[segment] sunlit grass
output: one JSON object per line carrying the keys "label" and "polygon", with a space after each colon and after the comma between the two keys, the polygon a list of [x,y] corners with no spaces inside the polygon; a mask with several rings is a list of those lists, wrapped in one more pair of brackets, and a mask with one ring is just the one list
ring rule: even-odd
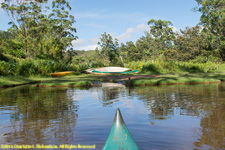
{"label": "sunlit grass", "polygon": [[85,86],[92,86],[94,81],[96,81],[101,80],[96,76],[88,74],[81,74],[79,75],[70,75],[61,77],[57,77],[41,78],[36,78],[43,81],[37,85],[41,86],[78,86],[76,87]]}
{"label": "sunlit grass", "polygon": [[[94,82],[97,81],[105,81],[105,76],[98,76],[90,74],[80,74],[78,75],[69,75],[61,77],[41,76],[24,77],[18,76],[0,77],[0,87],[14,86],[19,85],[32,83],[37,82],[38,86],[47,87],[61,87],[65,86],[78,87],[87,87],[94,86]],[[173,84],[189,84],[204,83],[208,83],[224,81],[225,79],[225,73],[182,73],[180,74],[161,74],[160,77],[145,77],[137,79],[132,79],[130,82],[126,81],[127,85],[139,86],[142,85],[152,85]],[[131,77],[137,75],[141,75],[139,74],[128,74],[124,75],[109,75],[107,81],[110,82],[114,82],[115,80],[119,80],[121,76]]]}
{"label": "sunlit grass", "polygon": [[191,74],[185,73],[187,74],[172,74],[160,75],[160,77],[154,77],[144,78],[134,79],[129,83],[127,80],[127,84],[130,84],[134,86],[152,85],[156,85],[171,84],[189,84],[206,83],[218,83],[222,81],[220,80],[225,80],[225,74],[213,73],[207,73],[195,74]]}
{"label": "sunlit grass", "polygon": [[0,77],[0,87],[14,86],[18,85],[27,84],[39,81],[31,78],[27,78],[19,76],[10,76],[8,77]]}

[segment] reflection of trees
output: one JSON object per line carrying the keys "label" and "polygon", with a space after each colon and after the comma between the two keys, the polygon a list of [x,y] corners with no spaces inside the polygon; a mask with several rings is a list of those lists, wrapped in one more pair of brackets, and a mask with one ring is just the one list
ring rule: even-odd
{"label": "reflection of trees", "polygon": [[[43,144],[51,141],[55,143],[59,142],[60,143],[72,141],[73,137],[73,129],[76,124],[78,105],[75,105],[71,93],[69,93],[67,89],[43,88],[45,89],[27,86],[26,86],[22,88],[22,87],[5,90],[4,92],[1,92],[0,99],[0,106],[15,106],[11,111],[11,122],[10,131],[4,135],[5,140],[7,143],[34,144],[38,143]],[[62,139],[64,141],[57,141]]]}
{"label": "reflection of trees", "polygon": [[125,91],[125,88],[123,87],[103,87],[102,90],[102,97],[100,98],[102,101],[103,106],[109,106],[113,104],[113,103],[118,101],[119,100],[115,100],[121,95],[118,94],[121,94],[121,91]]}
{"label": "reflection of trees", "polygon": [[150,111],[150,115],[151,119],[165,119],[174,115],[174,113],[180,113],[178,114],[183,115],[200,116],[201,111],[210,110],[207,107],[209,103],[214,103],[214,98],[216,98],[217,97],[216,92],[216,84],[213,84],[209,85],[199,85],[195,86],[191,85],[171,86],[159,86],[147,87],[135,88],[134,93],[136,95],[138,95],[139,99],[143,101],[146,106]]}
{"label": "reflection of trees", "polygon": [[201,119],[201,122],[200,126],[202,127],[201,130],[200,139],[196,142],[193,144],[197,147],[202,147],[203,144],[205,144],[221,150],[225,148],[225,111],[224,113],[225,108],[225,104],[223,104],[213,108],[209,115],[206,116]]}
{"label": "reflection of trees", "polygon": [[222,84],[200,85],[190,86],[192,85],[170,86],[151,87],[137,88],[135,89],[133,94],[138,95],[140,100],[142,100],[146,106],[150,111],[150,120],[155,119],[168,119],[166,118],[171,117],[176,113],[180,113],[177,115],[181,115],[200,116],[201,118],[201,130],[198,141],[194,142],[194,146],[198,149],[203,147],[203,145],[207,145],[217,149],[224,149],[225,147],[224,138],[225,140],[225,111],[224,113],[225,107],[225,85],[223,82]]}

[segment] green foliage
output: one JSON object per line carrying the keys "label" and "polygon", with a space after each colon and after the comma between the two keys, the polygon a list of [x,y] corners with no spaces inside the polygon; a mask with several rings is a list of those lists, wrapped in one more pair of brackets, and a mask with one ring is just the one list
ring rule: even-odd
{"label": "green foliage", "polygon": [[178,55],[179,55],[178,51],[173,49],[169,49],[165,51],[164,50],[163,55],[164,55],[166,60],[177,60],[178,59]]}
{"label": "green foliage", "polygon": [[102,56],[97,55],[95,51],[77,51],[78,55],[73,56],[72,61],[73,62],[69,65],[73,67],[78,71],[81,72],[89,68],[94,68],[108,66],[109,64],[108,60],[103,58],[101,59],[98,58]]}
{"label": "green foliage", "polygon": [[11,25],[10,31],[14,33],[12,40],[6,41],[3,45],[5,53],[13,55],[17,57],[26,58],[56,59],[60,59],[63,57],[63,53],[68,47],[72,46],[72,41],[78,38],[72,34],[77,31],[72,25],[75,21],[73,16],[69,15],[69,11],[67,9],[71,10],[71,8],[68,1],[64,0],[57,0],[53,1],[52,9],[52,13],[48,14],[43,12],[50,9],[49,7],[42,7],[49,1],[45,0],[25,1],[21,1],[5,0],[5,2],[1,3],[1,7],[5,10],[10,20],[9,24]]}
{"label": "green foliage", "polygon": [[73,57],[77,55],[76,51],[72,50],[67,50],[67,51],[63,53],[63,61],[67,64],[71,64],[72,62]]}
{"label": "green foliage", "polygon": [[145,63],[144,61],[131,61],[133,62],[128,62],[128,63],[124,65],[124,67],[129,68],[133,70],[137,69],[139,72],[141,71],[143,66]]}
{"label": "green foliage", "polygon": [[188,75],[166,75],[161,77],[155,78],[150,77],[152,78],[135,79],[131,80],[131,83],[129,83],[127,80],[126,84],[135,86],[152,85],[163,85],[170,84],[168,85],[175,84],[189,84],[204,83],[215,82],[220,83],[220,80],[215,78],[210,78],[203,76],[200,74],[195,75],[189,74],[191,75],[186,74]]}
{"label": "green foliage", "polygon": [[137,40],[136,45],[138,51],[141,56],[141,59],[148,60],[149,57],[153,56],[158,55],[157,49],[156,51],[155,48],[155,41],[152,37],[150,33],[151,32],[145,32],[145,36],[143,36],[139,39]]}
{"label": "green foliage", "polygon": [[11,62],[1,61],[0,62],[0,75],[20,75],[24,76],[41,75],[48,75],[51,73],[61,71],[69,71],[67,70],[76,71],[81,71],[84,67],[77,68],[77,67],[70,65],[65,65],[62,63],[56,61],[50,60],[46,60],[36,59],[38,60],[30,59],[21,59],[19,60]]}
{"label": "green foliage", "polygon": [[24,45],[20,42],[18,41],[13,37],[17,36],[17,33],[9,31],[0,31],[0,54],[4,53],[5,54],[9,54],[16,57],[20,58],[24,58],[25,56],[24,51],[23,53],[23,49]]}
{"label": "green foliage", "polygon": [[[208,61],[205,63],[199,63],[195,61],[191,62],[183,62],[168,60],[162,55],[155,60],[151,60],[147,62],[143,61],[133,62],[131,62],[125,65],[125,67],[133,69],[138,69],[139,71],[140,72],[146,74],[165,74],[172,73],[191,72],[205,72],[203,73],[210,72],[216,72],[217,70],[217,64],[212,62]],[[223,64],[219,64],[220,67],[224,66]]]}
{"label": "green foliage", "polygon": [[172,41],[174,37],[175,39],[174,33],[171,26],[173,25],[170,21],[158,20],[150,19],[152,20],[148,21],[148,25],[150,25],[150,33],[151,35],[154,39],[156,46],[155,44],[155,49],[159,54],[163,52],[163,51],[172,47]]}
{"label": "green foliage", "polygon": [[100,42],[98,42],[98,44],[100,47],[100,49],[97,48],[96,50],[101,56],[99,57],[108,57],[109,60],[112,64],[116,62],[113,62],[116,57],[118,57],[118,39],[114,39],[114,41],[112,37],[109,33],[108,35],[105,31],[105,33],[101,35]]}
{"label": "green foliage", "polygon": [[15,67],[10,63],[8,63],[4,61],[0,61],[0,74],[1,76],[6,75],[14,75],[14,71]]}
{"label": "green foliage", "polygon": [[123,44],[122,42],[120,49],[119,47],[120,54],[119,54],[124,63],[126,63],[130,61],[136,61],[141,60],[142,56],[142,50],[141,52],[132,41],[128,41],[128,42],[125,43],[127,44]]}
{"label": "green foliage", "polygon": [[[72,45],[72,41],[78,38],[73,34],[77,30],[72,26],[75,22],[74,17],[68,13],[72,9],[67,0],[52,0],[52,8],[46,7],[48,0],[36,0],[32,1],[24,0],[20,1],[6,0],[0,5],[6,12],[10,20],[11,27],[6,31],[0,31],[0,75],[21,75],[25,76],[38,75],[47,75],[53,72],[72,70],[79,74],[81,72],[89,68],[94,68],[106,66],[121,66],[133,69],[138,69],[141,73],[152,74],[191,72],[215,72],[222,71],[225,67],[222,63],[225,59],[225,27],[224,12],[225,0],[195,0],[201,5],[196,10],[202,13],[200,24],[204,26],[196,26],[182,30],[178,33],[173,33],[172,23],[169,21],[151,19],[148,23],[150,30],[145,32],[145,36],[140,37],[136,42],[128,41],[119,46],[118,39],[113,39],[111,35],[106,33],[102,34],[98,43],[99,47],[92,51],[80,51],[68,50]],[[50,13],[45,13],[46,10]]]}
{"label": "green foliage", "polygon": [[224,62],[225,58],[225,34],[225,11],[224,13],[225,0],[196,0],[200,6],[199,8],[195,8],[195,10],[201,12],[202,14],[200,20],[200,24],[202,24],[204,28],[203,27],[203,32],[208,35],[208,39],[214,51],[219,54],[220,57]]}
{"label": "green foliage", "polygon": [[175,45],[174,47],[177,51],[176,56],[177,60],[182,61],[188,61],[194,59],[199,56],[208,57],[206,56],[210,55],[210,51],[211,49],[209,45],[205,39],[205,35],[201,33],[201,27],[199,26],[194,26],[196,27],[188,28],[188,26],[185,30],[181,30],[181,34],[178,34],[176,39],[174,41]]}
{"label": "green foliage", "polygon": [[52,8],[53,8],[52,12],[49,16],[51,24],[51,30],[54,32],[52,33],[55,38],[58,39],[59,48],[62,52],[62,50],[66,50],[67,47],[72,46],[72,41],[78,38],[71,33],[76,32],[76,28],[72,27],[73,23],[75,23],[74,16],[70,15],[68,10],[71,10],[71,6],[70,6],[68,1],[64,0],[54,0],[52,3]]}

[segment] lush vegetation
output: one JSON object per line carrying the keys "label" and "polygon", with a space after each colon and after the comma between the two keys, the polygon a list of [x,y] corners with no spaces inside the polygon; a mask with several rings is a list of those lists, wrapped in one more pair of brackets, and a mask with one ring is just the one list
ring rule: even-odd
{"label": "lush vegetation", "polygon": [[132,86],[137,86],[154,85],[162,85],[179,84],[190,84],[207,83],[220,83],[222,78],[223,79],[225,78],[224,74],[204,74],[198,73],[200,74],[185,74],[163,75],[159,76],[161,77],[154,78],[150,77],[137,79],[133,79],[130,81],[126,81],[126,84]]}
{"label": "lush vegetation", "polygon": [[22,85],[27,84],[40,82],[42,80],[38,80],[36,79],[18,76],[15,76],[11,77],[13,76],[10,76],[6,77],[0,77],[0,88],[3,87],[9,87],[18,85]]}
{"label": "lush vegetation", "polygon": [[78,38],[75,36],[76,30],[73,25],[75,23],[74,16],[70,15],[71,7],[68,0],[53,0],[50,9],[48,0],[35,0],[31,1],[23,0],[18,1],[8,0],[0,4],[10,19],[11,27],[6,31],[0,31],[0,76],[19,76],[48,75],[52,72],[71,70],[79,73],[88,68],[104,66],[121,66],[139,70],[143,74],[163,74],[167,73],[198,72],[222,72],[225,68],[223,63],[225,59],[225,15],[224,10],[225,0],[196,0],[199,5],[192,11],[198,11],[202,13],[199,24],[193,27],[189,27],[178,32],[174,32],[172,21],[150,19],[147,23],[150,30],[145,32],[145,36],[140,37],[135,43],[131,41],[119,44],[118,39],[114,39],[109,33],[103,33],[98,43],[99,47],[91,51],[76,51],[72,49],[72,41]]}

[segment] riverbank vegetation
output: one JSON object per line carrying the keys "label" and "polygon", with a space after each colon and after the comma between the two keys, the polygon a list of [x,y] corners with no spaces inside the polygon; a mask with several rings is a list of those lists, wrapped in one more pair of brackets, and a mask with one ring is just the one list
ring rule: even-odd
{"label": "riverbank vegetation", "polygon": [[76,73],[58,78],[57,77],[41,76],[34,76],[28,77],[14,76],[0,77],[0,88],[3,87],[10,87],[14,86],[34,83],[39,87],[96,87],[101,86],[102,82],[123,82],[128,86],[136,86],[157,85],[161,85],[182,84],[187,84],[210,83],[220,83],[220,82],[225,80],[225,74],[223,73],[191,73],[169,74],[161,74],[156,76],[141,74],[143,75],[137,74],[121,75],[97,76],[90,74],[81,74],[77,75]]}
{"label": "riverbank vegetation", "polygon": [[0,77],[0,88],[5,87],[11,87],[21,85],[29,84],[33,83],[37,83],[41,81],[41,80],[34,79],[25,77],[17,76],[9,76],[5,77]]}
{"label": "riverbank vegetation", "polygon": [[[176,32],[171,21],[150,19],[147,23],[149,26],[149,30],[145,32],[145,35],[139,38],[136,42],[132,41],[128,41],[125,43],[120,43],[117,38],[113,38],[109,33],[103,33],[98,43],[99,47],[94,50],[86,51],[77,51],[72,48],[72,42],[78,38],[74,26],[75,21],[74,16],[70,14],[71,7],[68,0],[53,0],[51,6],[48,0],[20,1],[13,2],[12,0],[7,0],[0,4],[10,19],[9,24],[12,26],[6,31],[0,31],[0,76],[21,76],[25,77],[36,76],[49,76],[49,73],[63,71],[73,71],[78,75],[85,69],[107,66],[120,66],[134,69],[138,69],[140,74],[168,74],[197,73],[223,73],[225,69],[224,59],[225,61],[225,13],[223,12],[224,0],[217,0],[213,1],[207,0],[196,0],[199,5],[192,10],[202,13],[199,24]],[[92,81],[89,77],[91,83],[84,83],[90,86]],[[140,79],[138,82],[142,82]]]}
{"label": "riverbank vegetation", "polygon": [[211,83],[220,83],[225,77],[225,75],[223,74],[218,74],[206,73],[208,74],[203,73],[193,74],[186,73],[182,74],[174,74],[160,75],[160,77],[150,78],[146,77],[148,78],[133,79],[129,81],[129,80],[126,81],[126,85],[131,86],[139,86],[156,85],[163,85],[182,84],[197,84],[202,83],[200,84]]}

